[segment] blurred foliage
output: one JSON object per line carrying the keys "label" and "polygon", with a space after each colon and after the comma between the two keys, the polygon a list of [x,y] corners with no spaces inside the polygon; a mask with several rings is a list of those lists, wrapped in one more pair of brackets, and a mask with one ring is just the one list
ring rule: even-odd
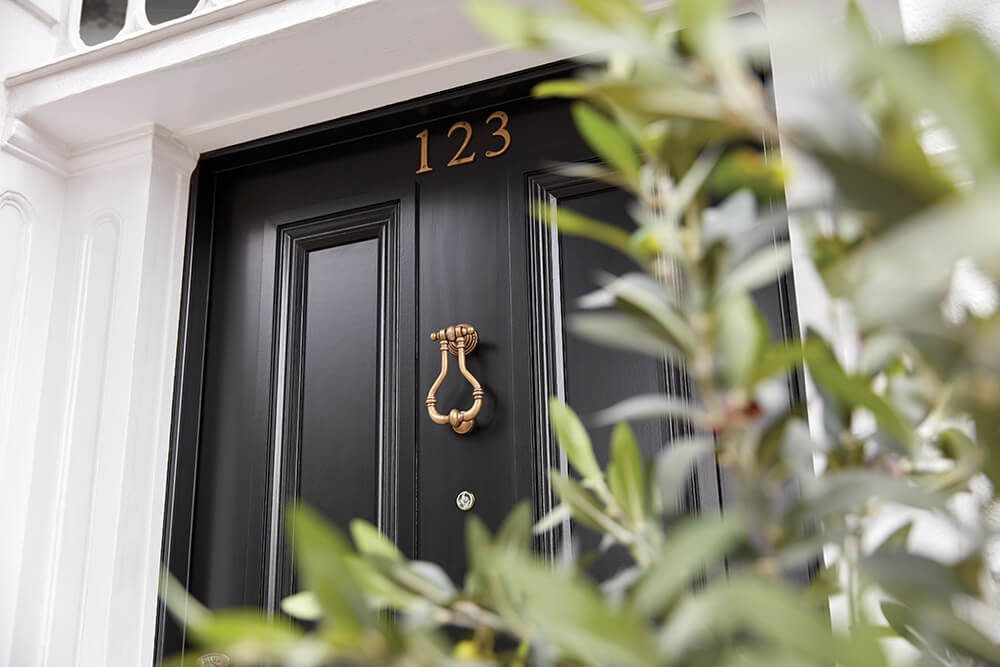
{"label": "blurred foliage", "polygon": [[[533,526],[538,534],[570,520],[602,535],[601,549],[625,549],[630,564],[608,581],[593,581],[573,546],[554,564],[531,553],[533,521],[528,503],[517,506],[494,536],[474,515],[467,524],[468,575],[454,583],[434,564],[409,561],[368,523],[353,522],[350,541],[304,506],[294,510],[290,522],[303,592],[284,601],[283,611],[308,625],[247,611],[208,612],[165,575],[164,598],[199,645],[228,654],[235,664],[442,664],[450,661],[516,665],[884,665],[901,642],[911,646],[911,659],[926,665],[1000,664],[1000,615],[989,602],[993,582],[985,555],[996,530],[987,520],[1000,470],[1000,344],[995,287],[1000,271],[1000,60],[978,34],[962,27],[922,44],[880,44],[855,7],[842,27],[733,19],[724,0],[680,0],[659,13],[646,14],[634,0],[570,0],[566,13],[478,0],[470,6],[474,21],[501,42],[576,56],[587,65],[576,77],[539,84],[536,96],[571,98],[573,120],[601,163],[560,167],[570,173],[611,182],[634,195],[633,233],[564,209],[555,216],[562,231],[608,244],[635,260],[636,272],[603,279],[569,322],[578,335],[683,365],[697,399],[641,395],[601,412],[595,419],[614,423],[608,467],[599,466],[585,426],[570,408],[553,399],[549,411],[554,433],[576,475],[551,474],[561,505]],[[789,271],[792,253],[781,232],[788,218],[805,244],[801,267],[812,259],[840,322],[833,340],[809,329],[794,341],[777,341],[751,296]],[[794,48],[833,50],[841,69],[831,85],[788,92],[806,113],[776,122],[767,78],[758,65],[780,40]],[[684,513],[681,500],[695,463],[712,456],[724,468],[736,495],[724,515]],[[827,198],[784,211],[784,187],[795,172],[773,150],[779,143],[786,158],[823,171],[833,185]],[[694,437],[668,443],[655,461],[643,461],[629,422],[667,418],[691,424]],[[787,382],[801,368],[810,380],[810,408],[788,404]],[[928,152],[936,136],[952,147],[945,154]],[[807,586],[789,574],[811,570]]]}

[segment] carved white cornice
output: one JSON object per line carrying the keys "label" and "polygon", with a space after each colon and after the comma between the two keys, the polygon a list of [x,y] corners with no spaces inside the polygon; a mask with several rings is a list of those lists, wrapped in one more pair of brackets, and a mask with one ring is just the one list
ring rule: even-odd
{"label": "carved white cornice", "polygon": [[58,176],[65,177],[69,174],[69,166],[67,161],[68,147],[38,131],[19,119],[15,118],[8,118],[4,126],[0,149],[36,166],[40,167]]}
{"label": "carved white cornice", "polygon": [[117,135],[101,142],[72,147],[53,140],[18,118],[9,118],[5,123],[0,149],[25,161],[64,178],[141,157],[149,157],[155,163],[167,163],[180,171],[189,173],[197,162],[198,154],[191,150],[166,129],[158,125],[151,124],[133,131]]}
{"label": "carved white cornice", "polygon": [[77,146],[70,151],[67,161],[70,174],[74,175],[142,157],[150,157],[154,163],[165,162],[182,171],[191,172],[199,156],[178,140],[167,130],[160,125],[150,124],[132,131],[120,134],[97,143]]}

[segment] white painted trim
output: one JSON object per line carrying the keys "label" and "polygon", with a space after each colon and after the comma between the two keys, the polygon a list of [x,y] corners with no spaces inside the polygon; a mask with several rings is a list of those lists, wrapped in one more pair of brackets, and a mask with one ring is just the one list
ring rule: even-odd
{"label": "white painted trim", "polygon": [[58,176],[64,177],[70,173],[66,158],[68,147],[48,137],[17,118],[8,118],[5,124],[0,149]]}
{"label": "white painted trim", "polygon": [[[151,45],[157,42],[253,11],[259,8],[286,0],[236,0],[228,4],[215,6],[183,17],[145,28],[137,32],[130,32],[124,28],[114,39],[92,46],[86,45],[79,37],[79,24],[80,0],[73,0],[71,16],[77,17],[67,23],[72,27],[68,36],[76,50],[45,64],[12,74],[3,81],[7,87],[12,87],[102,60]],[[21,3],[31,0],[16,0]]]}
{"label": "white painted trim", "polygon": [[33,0],[12,0],[17,4],[26,10],[30,14],[48,27],[52,27],[58,23],[58,17],[51,13],[48,7]]}

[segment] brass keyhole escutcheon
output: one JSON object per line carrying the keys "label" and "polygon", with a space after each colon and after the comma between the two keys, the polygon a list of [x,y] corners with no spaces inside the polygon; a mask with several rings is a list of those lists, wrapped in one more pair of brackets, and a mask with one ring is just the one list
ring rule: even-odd
{"label": "brass keyhole escutcheon", "polygon": [[[450,424],[455,433],[466,434],[475,426],[475,420],[482,406],[484,391],[480,383],[466,368],[466,355],[472,352],[478,344],[478,333],[472,325],[460,324],[430,333],[430,340],[438,342],[441,355],[441,371],[429,390],[426,400],[427,409],[431,420],[438,424]],[[472,386],[473,403],[469,409],[465,410],[452,409],[446,416],[436,410],[436,393],[448,372],[448,354],[456,356],[460,372]]]}

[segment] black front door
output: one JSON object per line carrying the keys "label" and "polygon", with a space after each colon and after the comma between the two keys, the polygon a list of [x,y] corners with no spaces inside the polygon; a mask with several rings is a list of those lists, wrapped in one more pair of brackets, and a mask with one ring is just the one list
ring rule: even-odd
{"label": "black front door", "polygon": [[[530,498],[539,516],[554,504],[546,470],[563,465],[546,426],[546,397],[558,393],[583,414],[638,393],[683,390],[668,366],[642,357],[597,348],[566,334],[562,317],[577,297],[592,289],[597,269],[618,273],[634,269],[629,260],[586,240],[556,237],[550,225],[555,203],[626,226],[626,199],[621,193],[596,183],[557,176],[550,163],[586,160],[592,155],[575,133],[566,104],[533,100],[528,94],[535,72],[205,156],[195,173],[184,306],[165,553],[170,565],[195,595],[212,607],[242,605],[273,607],[292,588],[281,509],[299,497],[343,527],[355,516],[375,523],[413,557],[438,562],[455,578],[464,570],[464,512],[456,499],[465,490],[476,497],[471,512],[495,528],[517,500]],[[474,428],[464,435],[429,419],[424,397],[440,371],[439,347],[428,335],[458,323],[475,326],[479,344],[468,357],[468,370],[483,386],[483,403]],[[443,414],[472,405],[472,389],[450,356],[450,371],[437,394],[436,409]],[[670,440],[675,424],[650,422],[636,425],[641,444],[650,455]],[[698,479],[692,502],[718,506],[720,493],[714,469]],[[593,429],[600,456],[606,451],[607,430]],[[540,550],[554,549],[554,536],[539,543]]]}

